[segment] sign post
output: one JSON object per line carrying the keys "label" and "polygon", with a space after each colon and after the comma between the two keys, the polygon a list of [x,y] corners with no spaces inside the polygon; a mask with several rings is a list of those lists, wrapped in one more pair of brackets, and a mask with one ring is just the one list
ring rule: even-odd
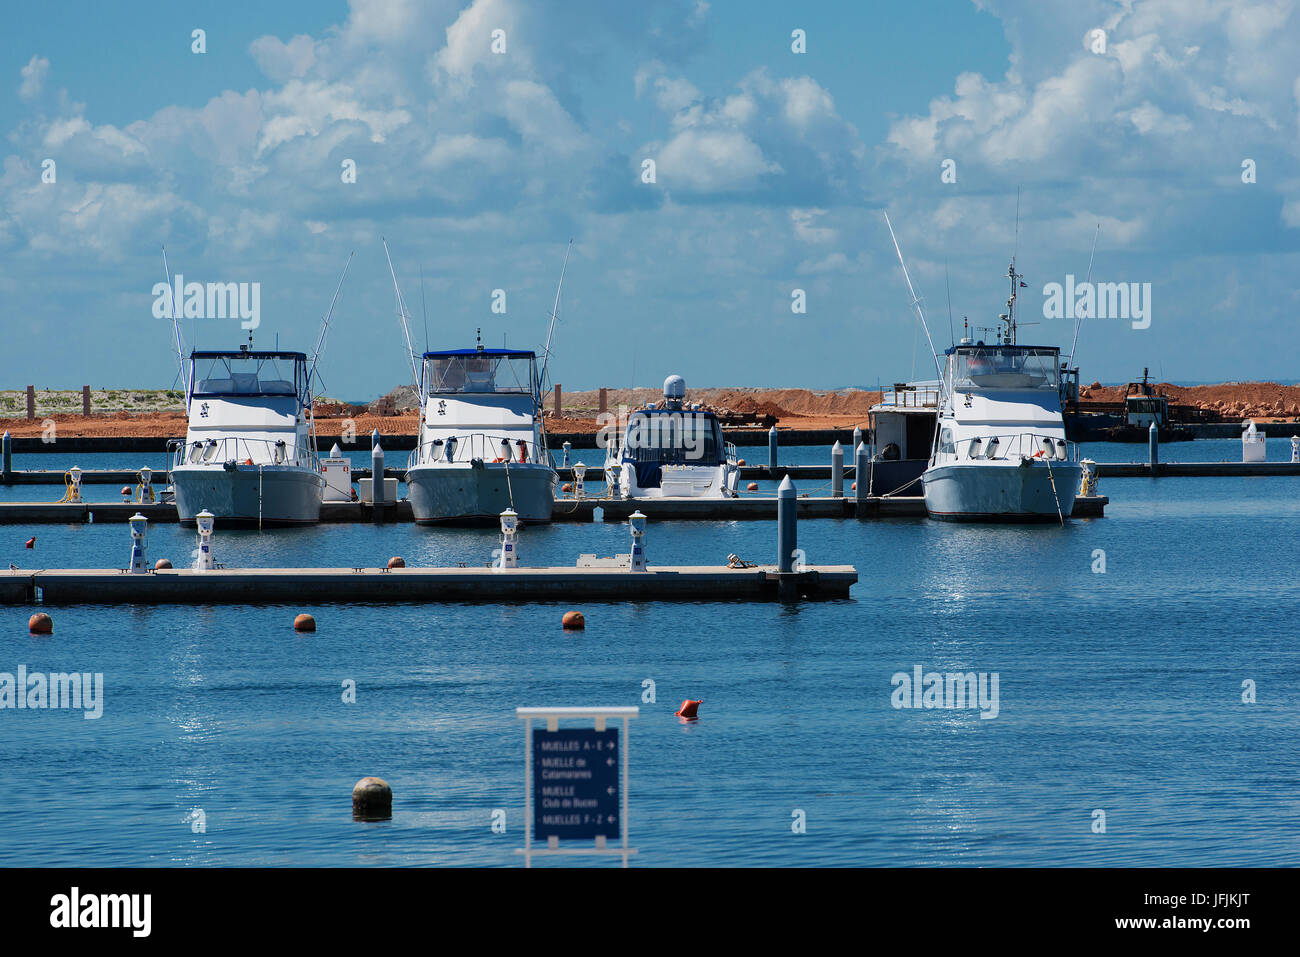
{"label": "sign post", "polygon": [[[620,855],[624,868],[637,849],[628,847],[628,721],[639,716],[639,707],[551,707],[516,708],[516,717],[525,723],[525,846],[516,853],[523,853],[526,867],[530,867],[533,855]],[[560,719],[593,720],[594,728],[559,728]],[[560,847],[560,841],[594,840],[594,846]],[[617,727],[606,727],[610,718],[623,721],[622,741]],[[544,838],[548,844],[544,849],[533,847],[534,840]],[[546,719],[545,729],[534,727],[534,719]],[[619,843],[609,847],[610,837]]]}

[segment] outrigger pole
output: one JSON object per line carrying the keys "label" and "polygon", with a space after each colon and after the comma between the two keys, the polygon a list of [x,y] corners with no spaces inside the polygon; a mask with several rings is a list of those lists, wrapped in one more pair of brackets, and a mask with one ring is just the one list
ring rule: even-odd
{"label": "outrigger pole", "polygon": [[349,255],[322,325],[308,371],[308,381],[309,385],[315,373],[316,366],[324,346],[331,318],[351,261],[354,255],[354,250]]}
{"label": "outrigger pole", "polygon": [[[178,376],[183,375],[184,367],[184,356],[179,319],[177,315],[172,283],[165,249],[163,245],[162,252],[167,289],[168,303],[168,313],[173,326],[175,343],[178,360]],[[190,384],[187,378],[185,384],[186,405],[188,410],[190,394]]]}
{"label": "outrigger pole", "polygon": [[912,299],[911,303],[916,312],[925,334],[935,362],[940,391],[944,392],[944,378],[943,373],[921,305],[921,301],[915,292],[897,240],[887,213],[884,211],[884,217],[892,239]]}
{"label": "outrigger pole", "polygon": [[[1084,316],[1079,314],[1076,321],[1071,351],[1069,358],[1067,361],[1067,366],[1073,366],[1073,357],[1076,351],[1078,338]],[[1100,223],[1097,223],[1087,274],[1085,281],[1085,288],[1090,288],[1090,278],[1094,260],[1097,241],[1100,229]]]}
{"label": "outrigger pole", "polygon": [[415,354],[412,346],[405,304],[396,279],[395,272],[385,237],[381,237],[393,282],[398,310],[399,318],[403,327],[413,374],[413,383],[418,389],[420,382],[420,374],[416,366]]}
{"label": "outrigger pole", "polygon": [[571,237],[567,246],[561,274],[557,288],[553,309],[550,315],[550,322],[547,339],[544,351],[543,364],[539,380],[539,393],[546,388],[548,369],[554,330],[558,315],[558,308],[563,282],[567,268],[568,260],[574,241]]}

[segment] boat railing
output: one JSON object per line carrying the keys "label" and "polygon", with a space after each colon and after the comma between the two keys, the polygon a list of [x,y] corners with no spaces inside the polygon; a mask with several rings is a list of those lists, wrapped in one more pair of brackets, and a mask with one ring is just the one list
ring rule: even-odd
{"label": "boat railing", "polygon": [[232,462],[244,465],[296,466],[319,471],[319,458],[315,450],[309,446],[304,447],[285,439],[275,440],[234,436],[226,436],[219,439],[213,438],[188,442],[177,440],[173,457],[173,467],[188,465],[214,465]]}
{"label": "boat railing", "polygon": [[897,408],[915,408],[920,409],[937,408],[940,397],[938,387],[925,386],[904,388],[899,386],[895,387],[882,393],[881,406]]}
{"label": "boat railing", "polygon": [[[548,464],[541,453],[537,442],[503,434],[479,433],[458,433],[445,439],[437,439],[424,442],[411,453],[408,459],[408,468],[421,464],[469,462],[476,459],[486,462],[500,463],[508,459],[511,464]],[[520,449],[521,442],[523,446],[522,456]]]}
{"label": "boat railing", "polygon": [[[949,453],[958,459],[995,461],[1016,460],[1022,457],[1074,462],[1079,460],[1079,445],[1053,435],[1025,432],[1015,432],[972,437],[954,443]],[[948,451],[941,444],[940,453]]]}
{"label": "boat railing", "polygon": [[724,441],[724,455],[727,465],[733,468],[738,467],[738,453],[735,443]]}

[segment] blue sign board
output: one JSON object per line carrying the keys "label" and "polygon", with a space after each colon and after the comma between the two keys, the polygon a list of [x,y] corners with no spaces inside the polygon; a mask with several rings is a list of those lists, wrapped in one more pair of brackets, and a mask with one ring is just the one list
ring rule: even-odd
{"label": "blue sign board", "polygon": [[586,729],[533,730],[533,797],[534,837],[544,839],[553,836],[564,839],[620,838],[620,764],[617,729],[598,730]]}

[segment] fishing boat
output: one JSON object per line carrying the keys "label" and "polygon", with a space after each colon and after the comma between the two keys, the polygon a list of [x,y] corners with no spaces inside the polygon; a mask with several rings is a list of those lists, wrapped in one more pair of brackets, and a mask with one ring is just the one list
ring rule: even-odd
{"label": "fishing boat", "polygon": [[625,498],[695,497],[736,498],[740,472],[735,446],[723,440],[721,424],[714,413],[685,402],[686,391],[685,380],[679,375],[669,375],[664,383],[662,408],[646,407],[629,413],[620,443],[616,434],[606,445],[605,477],[611,492]]}
{"label": "fishing boat", "polygon": [[[1066,440],[1061,401],[1062,360],[1057,346],[1023,346],[1016,342],[1017,322],[1015,309],[1018,289],[1026,287],[1012,260],[1007,275],[1011,285],[1006,312],[1000,315],[996,342],[972,341],[968,335],[947,350],[941,370],[936,434],[922,483],[927,512],[933,518],[952,521],[1060,521],[1071,515],[1082,475],[1077,448]],[[890,231],[918,317],[934,350],[927,326],[890,223]]]}
{"label": "fishing boat", "polygon": [[[250,331],[248,343],[229,351],[192,351],[183,365],[188,422],[185,440],[172,440],[171,492],[181,524],[194,525],[197,514],[207,509],[223,527],[308,525],[318,522],[325,483],[317,451],[312,410],[312,381],[347,269],[346,265],[311,358],[302,352],[254,349]],[[179,326],[173,318],[178,356],[182,350]]]}
{"label": "fishing boat", "polygon": [[245,347],[235,351],[195,351],[189,356],[187,386],[188,427],[184,443],[173,443],[175,451],[169,474],[180,522],[193,525],[197,514],[206,509],[223,525],[303,525],[318,522],[325,481],[320,472],[312,418],[307,355],[300,352],[258,351]]}
{"label": "fishing boat", "polygon": [[484,348],[481,342],[473,348],[423,353],[420,379],[422,400],[418,447],[410,455],[406,475],[414,521],[421,524],[496,524],[503,511],[513,509],[521,523],[543,523],[551,521],[557,474],[550,461],[541,411],[541,390],[536,354],[530,351]]}
{"label": "fishing boat", "polygon": [[389,255],[388,260],[414,377],[419,386],[421,407],[417,447],[409,458],[405,475],[414,520],[419,524],[497,525],[503,512],[513,510],[520,524],[551,522],[558,476],[550,459],[542,411],[542,399],[560,293],[558,287],[541,368],[535,351],[484,347],[480,332],[474,347],[424,352],[416,369],[406,308]]}

